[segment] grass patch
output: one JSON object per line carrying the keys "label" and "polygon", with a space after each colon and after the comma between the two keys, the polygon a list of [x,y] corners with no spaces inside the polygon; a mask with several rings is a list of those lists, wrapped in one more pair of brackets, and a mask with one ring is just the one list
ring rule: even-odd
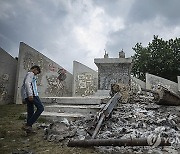
{"label": "grass patch", "polygon": [[[29,136],[26,136],[24,132],[21,129],[25,117],[21,116],[21,112],[22,113],[26,111],[26,106],[24,105],[20,105],[12,104],[10,105],[1,105],[0,108],[0,153],[4,154],[15,153],[23,153],[32,152],[38,154],[42,154],[40,153],[47,154],[91,154],[89,153],[94,154],[96,153],[93,148],[77,148],[73,147],[73,148],[65,146],[59,143],[49,142],[48,141],[43,139],[43,135],[44,133],[42,129],[37,129],[37,134]],[[47,122],[47,120],[43,118],[39,118],[38,122]]]}

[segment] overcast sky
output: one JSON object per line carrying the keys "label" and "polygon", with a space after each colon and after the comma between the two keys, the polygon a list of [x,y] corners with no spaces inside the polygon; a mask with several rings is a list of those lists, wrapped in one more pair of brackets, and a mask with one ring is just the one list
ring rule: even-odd
{"label": "overcast sky", "polygon": [[135,53],[132,49],[137,42],[141,42],[143,46],[147,46],[148,42],[152,42],[153,35],[157,35],[165,40],[172,38],[180,37],[180,0],[0,0],[0,46],[14,57],[18,56],[19,44],[21,41],[29,45],[57,63],[72,73],[73,60],[75,60],[86,65],[95,70],[98,70],[94,62],[94,58],[102,58],[104,55],[104,49],[108,52],[109,57],[116,58],[118,57],[118,53],[123,49],[126,54],[126,58],[131,56]]}

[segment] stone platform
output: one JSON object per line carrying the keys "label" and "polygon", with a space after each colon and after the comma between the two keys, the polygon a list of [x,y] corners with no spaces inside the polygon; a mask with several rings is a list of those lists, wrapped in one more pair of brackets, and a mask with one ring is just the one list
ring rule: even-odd
{"label": "stone platform", "polygon": [[102,107],[104,105],[49,105],[45,106],[45,111],[50,112],[65,113],[80,113],[84,115],[96,114]]}
{"label": "stone platform", "polygon": [[61,120],[65,118],[71,121],[72,121],[79,118],[86,117],[91,117],[95,115],[104,105],[107,101],[108,100],[107,95],[105,96],[101,96],[83,97],[44,97],[40,98],[43,103],[45,107],[45,110],[40,117],[52,120]]}
{"label": "stone platform", "polygon": [[98,96],[93,96],[95,97],[41,97],[41,101],[44,103],[53,104],[64,104],[68,105],[66,104],[73,105],[71,104],[76,105],[95,105],[105,103],[103,102],[106,97],[107,96],[102,97]]}

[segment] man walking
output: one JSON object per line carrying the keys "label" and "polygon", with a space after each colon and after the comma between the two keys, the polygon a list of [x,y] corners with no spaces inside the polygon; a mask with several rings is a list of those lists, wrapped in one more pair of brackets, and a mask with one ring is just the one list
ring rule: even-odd
{"label": "man walking", "polygon": [[[37,120],[41,114],[44,110],[44,107],[38,96],[37,86],[36,79],[36,75],[41,73],[41,70],[39,66],[35,65],[36,66],[32,66],[31,68],[25,76],[24,79],[23,84],[21,89],[21,93],[23,101],[27,104],[27,121],[25,125],[21,128],[27,132],[32,132],[32,126]],[[34,105],[37,109],[34,113]]]}

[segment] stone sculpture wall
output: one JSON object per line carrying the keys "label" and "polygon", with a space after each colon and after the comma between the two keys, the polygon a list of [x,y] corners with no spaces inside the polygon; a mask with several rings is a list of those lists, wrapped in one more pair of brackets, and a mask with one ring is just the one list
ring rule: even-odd
{"label": "stone sculpture wall", "polygon": [[146,89],[155,89],[158,87],[156,86],[161,86],[165,87],[169,90],[177,94],[178,94],[178,84],[174,82],[160,77],[150,74],[146,73]]}
{"label": "stone sculpture wall", "polygon": [[72,74],[42,54],[41,53],[22,42],[20,43],[19,56],[17,71],[16,86],[15,96],[15,100],[16,104],[22,103],[21,102],[21,96],[20,91],[25,74],[28,72],[33,65],[37,65],[40,66],[41,70],[41,75],[40,73],[37,77],[37,83],[40,97],[57,97],[68,96],[72,96],[72,81],[73,77]]}
{"label": "stone sculpture wall", "polygon": [[4,50],[1,47],[0,49],[0,70],[1,68],[0,75],[0,104],[8,104],[13,103],[14,97],[15,84],[16,76],[17,60],[10,55]]}
{"label": "stone sculpture wall", "polygon": [[129,65],[127,64],[122,64],[114,65],[110,64],[109,66],[101,66],[98,73],[99,75],[98,79],[99,83],[99,89],[104,90],[109,90],[111,88],[111,84],[118,83],[129,84],[130,82],[130,73],[128,67],[129,69]]}
{"label": "stone sculpture wall", "polygon": [[76,61],[74,61],[73,64],[73,73],[74,77],[73,82],[73,96],[87,96],[92,95],[97,91],[97,87],[98,73],[90,68]]}

